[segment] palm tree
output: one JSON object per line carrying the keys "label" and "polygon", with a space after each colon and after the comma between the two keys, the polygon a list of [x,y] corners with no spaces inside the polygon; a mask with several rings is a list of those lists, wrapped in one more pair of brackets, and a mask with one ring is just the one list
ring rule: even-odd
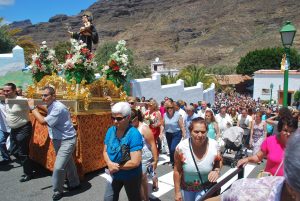
{"label": "palm tree", "polygon": [[217,82],[214,76],[206,74],[206,71],[204,67],[202,67],[194,65],[190,65],[186,67],[185,67],[180,73],[178,77],[181,79],[183,79],[186,87],[192,86],[196,86],[198,82],[202,82],[204,86],[204,88],[208,88],[212,83],[215,83],[216,84]]}
{"label": "palm tree", "polygon": [[177,76],[169,75],[162,75],[161,78],[161,85],[171,84],[176,83],[176,82],[179,78]]}

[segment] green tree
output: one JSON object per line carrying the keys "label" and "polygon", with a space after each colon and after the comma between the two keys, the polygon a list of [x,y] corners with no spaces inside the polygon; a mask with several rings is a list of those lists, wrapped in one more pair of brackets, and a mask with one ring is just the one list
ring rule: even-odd
{"label": "green tree", "polygon": [[9,27],[8,25],[2,24],[4,18],[0,17],[0,53],[10,53],[15,45],[16,45],[15,41],[10,32]]}
{"label": "green tree", "polygon": [[224,66],[220,65],[218,66],[214,66],[207,68],[206,69],[207,73],[210,74],[222,75],[226,75],[235,74],[236,72],[236,66]]}
{"label": "green tree", "polygon": [[[253,75],[254,72],[261,69],[280,69],[282,56],[284,53],[284,48],[280,47],[276,47],[278,48],[269,48],[258,50],[253,51],[248,53],[246,56],[241,58],[238,64],[236,71],[239,74]],[[300,56],[297,51],[296,49],[291,49],[290,54],[290,69],[298,69],[300,66]]]}
{"label": "green tree", "polygon": [[98,47],[95,53],[95,59],[98,65],[98,66],[102,66],[107,65],[108,62],[110,58],[110,55],[114,53],[116,50],[115,48],[117,44],[117,42],[105,42],[104,44]]}
{"label": "green tree", "polygon": [[[102,66],[107,65],[109,60],[110,60],[110,56],[115,52],[116,52],[116,48],[117,42],[107,42],[102,45],[98,47],[95,53],[95,59],[98,65],[98,66]],[[126,54],[128,55],[128,59],[129,67],[130,69],[134,64],[134,62],[133,53],[131,49],[127,48],[127,50]]]}
{"label": "green tree", "polygon": [[130,80],[134,79],[145,78],[151,76],[151,71],[149,67],[147,66],[142,66],[135,64],[134,64],[129,68],[128,73],[128,79]]}
{"label": "green tree", "polygon": [[184,83],[186,87],[195,86],[198,82],[202,82],[204,86],[204,88],[208,88],[212,83],[217,83],[217,82],[214,76],[210,75],[207,74],[205,68],[203,67],[198,66],[194,65],[190,65],[181,70],[181,71],[178,77],[184,80]]}
{"label": "green tree", "polygon": [[0,53],[7,53],[11,52],[14,47],[14,46],[18,45],[24,49],[25,58],[25,62],[28,66],[31,62],[31,56],[35,51],[38,47],[37,44],[33,42],[31,37],[27,36],[17,36],[17,34],[21,32],[21,29],[10,29],[8,25],[1,25],[1,22],[3,22],[3,18],[0,18]]}
{"label": "green tree", "polygon": [[56,56],[59,62],[61,63],[65,62],[65,57],[68,51],[69,53],[71,49],[71,43],[68,41],[61,41],[57,43],[56,44],[54,48]]}
{"label": "green tree", "polygon": [[296,101],[296,102],[300,101],[300,92],[298,89],[294,94],[294,101]]}

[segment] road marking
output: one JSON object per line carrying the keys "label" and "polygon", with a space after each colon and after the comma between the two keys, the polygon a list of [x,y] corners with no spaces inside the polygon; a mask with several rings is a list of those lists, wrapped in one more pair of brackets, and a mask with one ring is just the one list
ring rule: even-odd
{"label": "road marking", "polygon": [[[159,157],[159,161],[157,165],[158,166],[166,163],[170,161],[170,157],[168,155],[164,154],[160,154]],[[160,159],[163,158],[163,160]]]}
{"label": "road marking", "polygon": [[[159,177],[158,178],[158,182],[159,190],[156,192],[152,192],[152,185],[148,185],[150,197],[153,198],[158,198],[162,196],[170,191],[174,189],[173,172],[174,171],[171,171]],[[245,177],[246,179],[256,166],[257,165],[249,164],[245,166],[244,173],[244,179]],[[168,162],[169,162],[169,156],[165,155],[166,154],[161,154],[159,157],[159,161],[158,166],[162,165]],[[236,175],[230,180],[222,186],[221,191],[222,192],[228,188],[233,182],[237,180],[238,176]],[[237,169],[235,168],[231,168],[226,172],[216,181],[220,181]],[[111,178],[107,173],[104,173],[100,175],[101,177],[105,178],[108,182]],[[148,184],[152,184],[152,180],[153,179],[149,178]]]}

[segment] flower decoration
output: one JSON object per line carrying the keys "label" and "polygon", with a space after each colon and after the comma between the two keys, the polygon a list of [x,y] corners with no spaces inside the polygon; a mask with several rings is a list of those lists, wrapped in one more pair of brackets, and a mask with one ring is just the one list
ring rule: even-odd
{"label": "flower decoration", "polygon": [[70,82],[74,79],[78,85],[79,84],[83,81],[87,83],[92,83],[95,79],[95,70],[97,66],[97,64],[94,60],[94,54],[90,52],[91,51],[87,48],[86,44],[81,41],[78,42],[77,40],[73,39],[71,39],[71,50],[66,56],[66,60],[64,64],[63,65],[64,72],[66,80]]}
{"label": "flower decoration", "polygon": [[36,53],[32,55],[32,62],[31,67],[32,77],[34,81],[38,82],[46,75],[50,75],[54,72],[55,74],[57,71],[58,61],[56,57],[55,52],[54,50],[47,47],[46,42],[47,41],[43,41],[39,51]]}
{"label": "flower decoration", "polygon": [[124,40],[120,40],[116,46],[116,52],[115,52],[111,55],[107,65],[102,68],[101,70],[103,77],[114,82],[114,84],[118,87],[123,86],[126,81],[128,68],[129,63],[128,60],[128,55],[126,54],[127,50],[126,45],[126,41]]}

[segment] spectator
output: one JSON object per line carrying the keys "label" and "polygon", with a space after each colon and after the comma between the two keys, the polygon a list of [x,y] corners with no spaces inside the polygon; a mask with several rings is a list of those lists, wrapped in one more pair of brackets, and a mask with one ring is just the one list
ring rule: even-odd
{"label": "spectator", "polygon": [[216,115],[216,121],[218,124],[218,126],[220,130],[221,136],[225,130],[233,125],[233,121],[229,114],[226,113],[226,107],[224,104],[220,109],[220,113]]}
{"label": "spectator", "polygon": [[[214,140],[207,137],[207,131],[208,127],[205,121],[198,118],[192,120],[192,122],[189,128],[190,129],[191,137],[180,142],[176,148],[175,155],[174,177],[175,197],[175,201],[179,201],[183,200],[188,201],[192,201],[199,200],[200,198],[205,192],[206,185],[210,182],[216,182],[219,177],[220,171],[221,166],[222,166],[217,147],[217,142]],[[182,193],[180,191],[182,188]]]}
{"label": "spectator", "polygon": [[291,118],[292,116],[291,112],[287,107],[283,107],[281,108],[280,108],[278,113],[272,117],[268,118],[266,121],[267,123],[272,125],[274,127],[273,131],[273,135],[279,134],[277,133],[279,132],[277,126],[278,128],[278,123],[280,118],[286,118],[284,117]]}
{"label": "spectator", "polygon": [[160,128],[162,124],[162,118],[160,113],[158,109],[158,105],[156,101],[153,98],[148,104],[148,109],[144,114],[144,121],[150,128],[154,137],[156,144],[159,137],[161,129]]}
{"label": "spectator", "polygon": [[241,113],[238,117],[238,119],[237,126],[242,128],[244,131],[243,140],[243,144],[248,147],[249,147],[250,139],[250,135],[252,123],[252,117],[248,115],[247,109],[245,108],[244,107],[241,111]]}
{"label": "spectator", "polygon": [[200,116],[198,114],[194,112],[194,107],[190,105],[186,107],[186,111],[187,115],[185,119],[184,120],[185,129],[186,133],[186,137],[184,138],[189,138],[190,136],[189,127],[193,119],[197,118],[198,117]]}
{"label": "spectator", "polygon": [[143,147],[142,135],[140,133],[137,129],[130,125],[130,120],[131,110],[130,105],[126,102],[119,102],[114,105],[111,110],[112,112],[112,120],[114,121],[114,125],[109,128],[106,134],[104,142],[104,149],[103,151],[104,159],[108,167],[109,172],[112,176],[112,183],[107,185],[107,188],[104,197],[104,201],[112,200],[117,201],[119,198],[119,194],[123,186],[124,186],[129,201],[140,201],[141,199],[140,186],[141,188],[142,168],[141,163],[142,157],[142,153],[141,151]]}
{"label": "spectator", "polygon": [[300,135],[299,130],[291,136],[289,141],[286,146],[285,154],[284,159],[284,177],[280,176],[272,177],[263,177],[258,179],[252,178],[244,178],[236,181],[232,184],[231,188],[224,192],[221,196],[209,199],[206,201],[227,201],[231,200],[238,201],[243,201],[247,200],[256,201],[260,201],[264,200],[271,201],[300,201],[300,179],[299,175],[300,169],[300,159],[299,155],[300,151]]}
{"label": "spectator", "polygon": [[49,136],[52,140],[56,154],[56,157],[52,177],[53,188],[54,192],[53,197],[52,195],[53,200],[60,200],[63,196],[63,186],[66,178],[67,178],[69,191],[80,187],[80,183],[75,164],[73,158],[73,153],[75,149],[76,143],[76,131],[72,123],[69,110],[65,105],[60,102],[56,100],[56,96],[55,91],[52,87],[45,87],[43,92],[42,97],[43,102],[47,105],[47,113],[46,117],[42,116],[34,104],[34,99],[28,99],[28,104],[33,114],[37,121],[44,125],[48,125]]}
{"label": "spectator", "polygon": [[170,158],[170,162],[173,167],[174,165],[174,155],[175,149],[178,144],[182,138],[185,138],[186,132],[185,134],[185,129],[183,123],[183,119],[180,114],[176,111],[175,112],[174,106],[171,102],[167,101],[165,107],[166,105],[166,112],[163,119],[163,123],[168,146],[169,148]]}
{"label": "spectator", "polygon": [[282,165],[284,150],[288,139],[290,135],[294,132],[295,132],[298,127],[298,121],[293,118],[282,118],[284,119],[280,119],[278,125],[278,129],[279,133],[275,136],[271,136],[265,139],[262,144],[260,149],[255,155],[244,158],[240,160],[239,160],[237,165],[238,167],[242,165],[246,164],[249,162],[253,163],[257,163],[261,161],[262,159],[266,157],[267,159],[266,166],[264,172],[268,172],[272,175],[274,175],[277,171],[277,176],[283,176],[283,169]]}
{"label": "spectator", "polygon": [[18,96],[23,96],[23,91],[21,86],[18,86],[16,90]]}
{"label": "spectator", "polygon": [[179,101],[178,101],[174,103],[174,107],[175,111],[177,111],[181,116],[183,120],[185,119],[187,115],[185,111],[181,108],[182,106]]}
{"label": "spectator", "polygon": [[208,130],[207,135],[209,138],[217,140],[220,136],[220,132],[219,129],[218,124],[215,120],[215,118],[212,111],[211,110],[207,110],[205,113],[205,120],[208,126]]}
{"label": "spectator", "polygon": [[255,118],[251,127],[250,140],[250,144],[253,148],[253,155],[256,155],[257,153],[260,149],[262,143],[266,137],[266,122],[264,121],[262,121],[262,112],[257,112]]}
{"label": "spectator", "polygon": [[208,108],[207,109],[207,105],[206,101],[202,101],[201,104],[201,108],[202,109],[198,110],[198,115],[203,118],[205,118],[205,113]]}
{"label": "spectator", "polygon": [[142,174],[141,194],[142,200],[148,201],[149,199],[148,191],[147,172],[147,170],[152,178],[153,183],[152,190],[154,192],[158,191],[158,179],[155,171],[157,167],[158,159],[158,154],[155,141],[151,130],[147,124],[143,123],[143,118],[141,112],[138,110],[132,109],[131,112],[131,121],[133,126],[137,128],[142,135],[143,136],[143,140],[142,159],[142,170],[143,176]]}

